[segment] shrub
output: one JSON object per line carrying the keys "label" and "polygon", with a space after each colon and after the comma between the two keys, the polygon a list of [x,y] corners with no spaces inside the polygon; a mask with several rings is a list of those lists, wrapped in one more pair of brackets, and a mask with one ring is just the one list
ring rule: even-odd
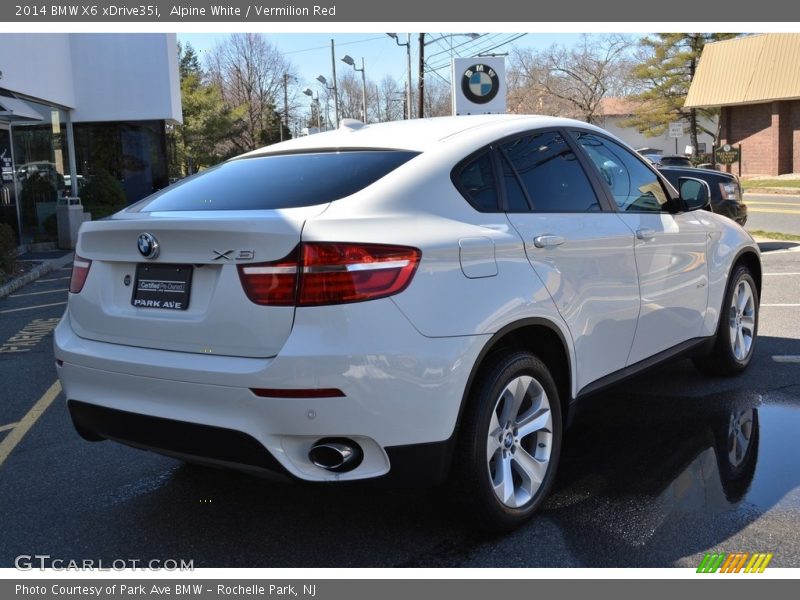
{"label": "shrub", "polygon": [[13,272],[16,260],[17,240],[13,229],[9,226],[5,224],[0,224],[0,270],[9,275]]}
{"label": "shrub", "polygon": [[92,176],[91,181],[83,186],[80,193],[83,204],[87,206],[124,206],[126,203],[126,197],[122,185],[111,173],[106,170],[99,170],[96,174]]}

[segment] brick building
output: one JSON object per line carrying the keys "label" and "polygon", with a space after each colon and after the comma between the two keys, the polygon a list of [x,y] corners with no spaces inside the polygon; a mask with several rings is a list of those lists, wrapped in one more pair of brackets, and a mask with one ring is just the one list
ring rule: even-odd
{"label": "brick building", "polygon": [[[743,175],[778,175],[800,171],[800,61],[800,34],[759,34],[706,44],[686,101],[685,107],[721,107],[719,144],[741,145],[741,171]],[[736,172],[739,166],[735,164],[729,169]]]}

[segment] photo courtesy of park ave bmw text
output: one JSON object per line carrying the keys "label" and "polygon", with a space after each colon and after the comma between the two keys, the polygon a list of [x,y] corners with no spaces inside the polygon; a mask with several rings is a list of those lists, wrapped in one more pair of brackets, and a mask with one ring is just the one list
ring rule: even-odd
{"label": "photo courtesy of park ave bmw text", "polygon": [[242,0],[132,3],[58,0],[0,5],[0,596],[12,598],[323,598],[476,596],[538,592],[624,592],[670,597],[703,580],[741,595],[800,576],[800,43],[800,8],[766,0],[759,5],[673,2],[669,19],[641,2],[525,6],[511,2],[446,4],[365,2],[266,4]]}

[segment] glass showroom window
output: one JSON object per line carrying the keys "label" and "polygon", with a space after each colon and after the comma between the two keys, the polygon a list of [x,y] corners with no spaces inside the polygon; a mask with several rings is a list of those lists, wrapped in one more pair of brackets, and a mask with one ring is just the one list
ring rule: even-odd
{"label": "glass showroom window", "polygon": [[42,120],[23,123],[11,123],[10,130],[14,163],[13,174],[21,242],[53,241],[57,238],[56,206],[58,199],[67,195],[69,158],[66,128],[66,112],[56,107],[27,100],[26,104],[40,114]]}

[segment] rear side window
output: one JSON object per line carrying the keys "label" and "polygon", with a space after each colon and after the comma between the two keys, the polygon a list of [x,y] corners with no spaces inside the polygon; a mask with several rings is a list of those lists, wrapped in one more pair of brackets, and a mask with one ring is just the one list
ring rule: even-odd
{"label": "rear side window", "polygon": [[498,193],[494,173],[492,157],[490,153],[486,152],[475,159],[462,168],[454,179],[457,186],[473,207],[482,212],[495,212],[499,211]]}
{"label": "rear side window", "polygon": [[593,187],[572,150],[559,132],[542,132],[515,139],[501,146],[501,152],[513,167],[526,191],[535,212],[584,212],[601,210]]}
{"label": "rear side window", "polygon": [[143,212],[213,210],[253,210],[294,208],[326,203],[343,198],[364,189],[418,154],[410,151],[389,151],[379,150],[305,153],[256,157],[229,161],[172,185],[134,205],[134,210]]}

